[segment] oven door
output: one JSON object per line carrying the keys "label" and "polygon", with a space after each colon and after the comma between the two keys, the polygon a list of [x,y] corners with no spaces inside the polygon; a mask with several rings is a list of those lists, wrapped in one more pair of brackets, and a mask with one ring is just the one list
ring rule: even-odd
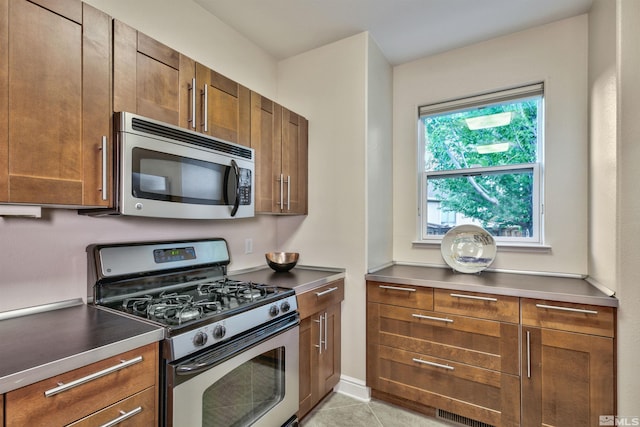
{"label": "oven door", "polygon": [[199,148],[179,141],[171,142],[166,140],[138,134],[119,132],[119,205],[120,213],[126,215],[191,219],[218,219],[248,217],[254,216],[253,174],[254,164],[249,160],[231,156],[212,150]]}
{"label": "oven door", "polygon": [[299,321],[296,313],[295,318],[283,319],[196,357],[174,363],[169,363],[167,367],[166,414],[168,426],[257,426],[271,427],[297,424],[296,414],[299,406]]}

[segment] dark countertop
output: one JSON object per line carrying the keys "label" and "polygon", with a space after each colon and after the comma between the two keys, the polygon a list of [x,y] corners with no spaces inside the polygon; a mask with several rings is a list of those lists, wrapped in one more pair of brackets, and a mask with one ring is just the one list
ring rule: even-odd
{"label": "dark countertop", "polygon": [[540,299],[614,307],[618,307],[618,299],[606,294],[584,279],[485,271],[478,274],[455,273],[452,269],[444,268],[403,265],[396,264],[365,275],[366,280],[378,281],[399,284],[486,293]]}
{"label": "dark countertop", "polygon": [[333,281],[345,278],[345,269],[304,266],[297,266],[288,272],[276,272],[265,265],[265,267],[229,273],[229,277],[234,279],[245,280],[293,289],[299,294]]}
{"label": "dark countertop", "polygon": [[84,304],[79,299],[76,305],[0,320],[0,393],[4,393],[39,381],[163,339],[164,329],[89,305]]}

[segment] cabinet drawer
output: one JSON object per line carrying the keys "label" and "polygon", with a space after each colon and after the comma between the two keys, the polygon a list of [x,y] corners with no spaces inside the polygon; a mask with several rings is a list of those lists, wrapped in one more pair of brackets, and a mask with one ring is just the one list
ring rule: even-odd
{"label": "cabinet drawer", "polygon": [[455,291],[444,289],[434,289],[434,310],[440,312],[449,313],[494,320],[515,323],[519,323],[519,299],[516,297],[461,291]]}
{"label": "cabinet drawer", "polygon": [[379,346],[379,390],[398,396],[457,414],[495,426],[519,426],[520,381],[518,375],[511,375],[458,363],[413,352]]}
{"label": "cabinet drawer", "polygon": [[433,310],[433,289],[425,287],[406,285],[400,285],[388,283],[369,281],[368,284],[367,298],[368,302],[376,302],[386,304],[417,308],[425,310]]}
{"label": "cabinet drawer", "polygon": [[[82,418],[128,397],[138,392],[155,385],[158,373],[158,344],[154,343],[39,382],[10,392],[5,395],[5,418],[7,425],[49,426],[54,425],[65,425]],[[63,384],[69,387],[64,389]]]}
{"label": "cabinet drawer", "polygon": [[120,420],[117,424],[118,427],[130,427],[147,426],[151,427],[157,425],[156,418],[156,387],[151,387],[126,399],[97,412],[70,425],[69,427],[87,427],[100,426]]}
{"label": "cabinet drawer", "polygon": [[589,305],[543,300],[521,299],[522,323],[523,325],[568,331],[610,337],[615,337],[615,309],[611,307]]}
{"label": "cabinet drawer", "polygon": [[338,303],[344,299],[344,280],[338,280],[298,295],[297,296],[298,309],[300,314],[301,320],[330,306]]}
{"label": "cabinet drawer", "polygon": [[432,312],[380,304],[378,313],[380,321],[377,342],[382,345],[417,352],[488,369],[515,374],[519,373],[518,356],[518,325],[507,323]]}

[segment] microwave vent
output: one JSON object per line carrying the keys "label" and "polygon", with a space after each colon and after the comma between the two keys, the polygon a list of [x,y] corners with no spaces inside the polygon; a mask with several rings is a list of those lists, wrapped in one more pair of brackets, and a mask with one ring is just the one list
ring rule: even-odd
{"label": "microwave vent", "polygon": [[231,155],[251,160],[253,159],[253,151],[250,149],[202,135],[202,136],[191,132],[179,130],[175,128],[133,117],[132,120],[132,128],[137,131],[187,143],[214,150]]}

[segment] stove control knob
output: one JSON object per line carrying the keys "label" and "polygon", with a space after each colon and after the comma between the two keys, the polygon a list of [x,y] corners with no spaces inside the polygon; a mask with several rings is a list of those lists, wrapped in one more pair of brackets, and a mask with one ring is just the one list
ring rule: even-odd
{"label": "stove control knob", "polygon": [[197,332],[193,339],[193,344],[196,346],[202,346],[206,344],[208,337],[204,332]]}
{"label": "stove control knob", "polygon": [[273,317],[277,316],[278,315],[280,311],[277,305],[272,305],[269,310],[269,314]]}
{"label": "stove control knob", "polygon": [[226,333],[226,329],[225,326],[221,325],[216,325],[214,328],[213,333],[213,337],[216,339],[220,339],[224,337]]}
{"label": "stove control knob", "polygon": [[284,301],[280,306],[281,311],[284,313],[288,312],[289,311],[291,307],[289,302],[288,301]]}

